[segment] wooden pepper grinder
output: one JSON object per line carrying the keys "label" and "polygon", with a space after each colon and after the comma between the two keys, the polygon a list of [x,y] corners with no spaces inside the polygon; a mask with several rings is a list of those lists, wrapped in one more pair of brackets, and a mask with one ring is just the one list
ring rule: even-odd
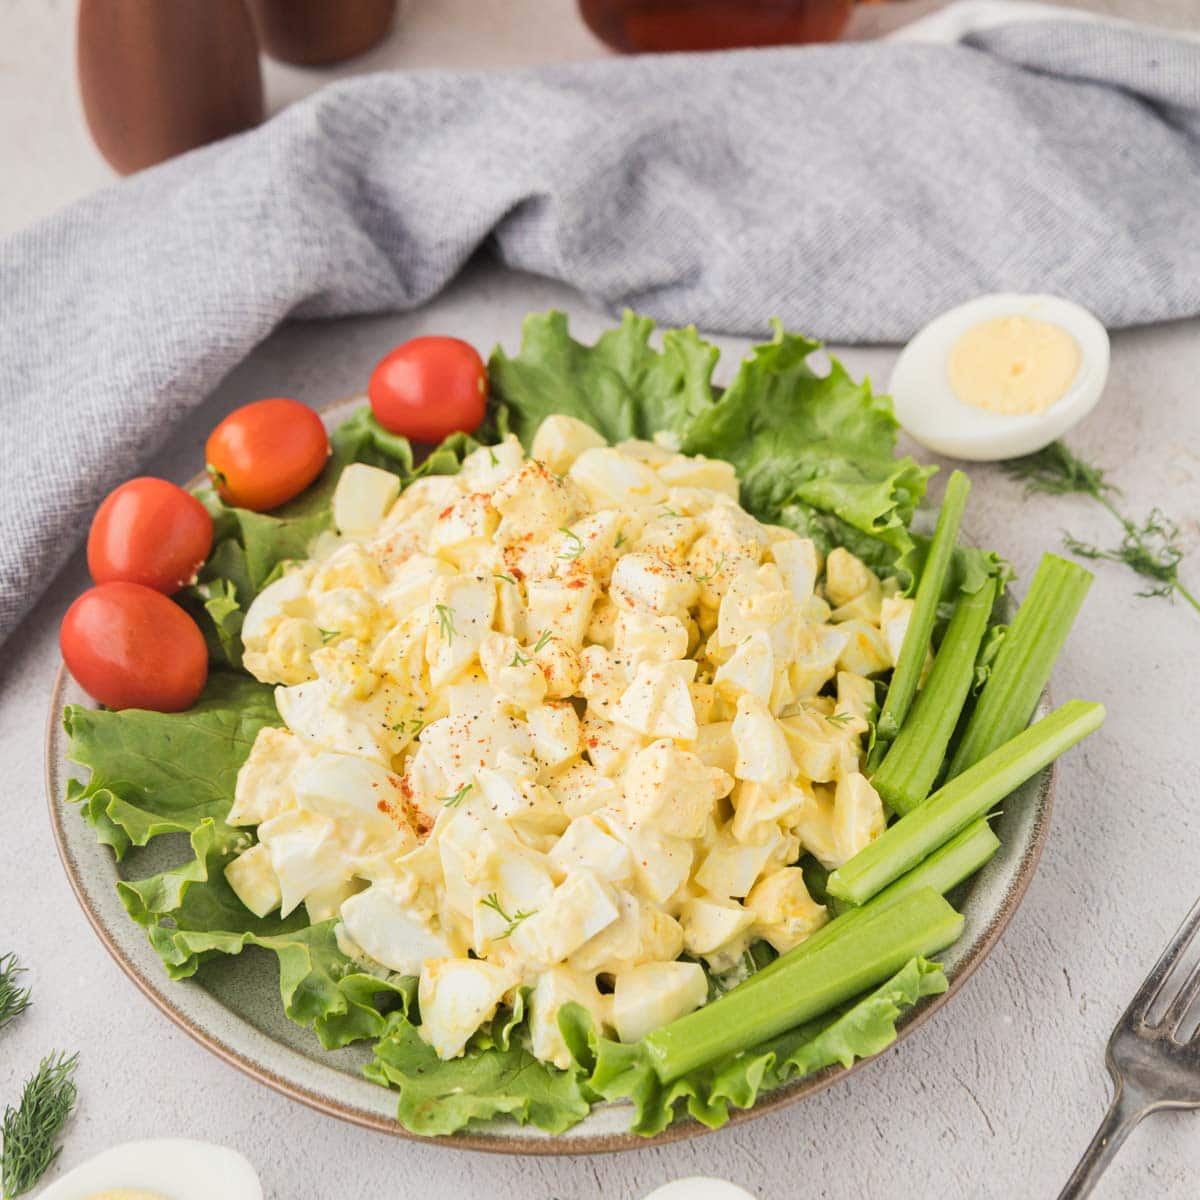
{"label": "wooden pepper grinder", "polygon": [[263,91],[255,32],[243,0],[80,0],[77,30],[77,65],[82,102],[91,135],[107,161],[123,175],[258,124],[263,118]]}

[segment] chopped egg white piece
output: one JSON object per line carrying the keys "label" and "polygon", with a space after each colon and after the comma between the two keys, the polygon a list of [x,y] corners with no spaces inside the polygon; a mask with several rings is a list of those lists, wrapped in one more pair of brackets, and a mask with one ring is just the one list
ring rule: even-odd
{"label": "chopped egg white piece", "polygon": [[612,1020],[620,1040],[627,1043],[637,1041],[650,1032],[700,1007],[707,997],[707,980],[699,963],[677,962],[644,963],[620,973],[616,977],[612,1000]]}
{"label": "chopped egg white piece", "polygon": [[375,961],[402,975],[421,975],[426,961],[450,958],[459,947],[438,932],[412,907],[384,885],[376,884],[349,899],[342,905],[341,916],[346,932],[358,948]]}
{"label": "chopped egg white piece", "polygon": [[590,426],[575,418],[563,415],[553,415],[546,418],[539,427],[531,447],[531,457],[542,462],[558,475],[565,474],[584,451],[606,446],[604,438]]}
{"label": "chopped egg white piece", "polygon": [[517,984],[518,980],[510,971],[485,961],[460,958],[427,961],[421,975],[418,996],[421,1014],[420,1033],[442,1059],[461,1056],[471,1035],[494,1014],[499,1003]]}
{"label": "chopped egg white piece", "polygon": [[609,1023],[607,1016],[609,1006],[608,999],[599,992],[594,979],[590,974],[557,965],[539,976],[531,997],[530,1033],[534,1056],[565,1070],[571,1065],[572,1059],[558,1024],[558,1015],[564,1004],[573,1003],[584,1007],[597,1031],[603,1031]]}
{"label": "chopped egg white piece", "polygon": [[477,1031],[528,988],[532,1051],[547,1063],[570,1064],[556,1018],[566,1003],[582,1005],[596,1026],[629,1042],[705,1002],[708,972],[728,972],[760,937],[782,950],[801,941],[826,919],[795,865],[806,852],[833,868],[880,835],[884,809],[863,773],[866,732],[875,713],[875,677],[893,665],[913,605],[844,548],[822,555],[810,539],[760,523],[737,505],[737,480],[729,464],[681,455],[669,438],[610,445],[572,417],[551,416],[536,433],[530,458],[514,438],[469,454],[459,475],[423,478],[399,494],[394,477],[373,467],[347,468],[336,489],[334,534],[256,598],[244,624],[245,664],[258,679],[273,684],[284,729],[262,729],[238,777],[230,822],[255,834],[225,870],[230,885],[251,912],[288,914],[304,903],[313,921],[336,919],[337,944],[369,970],[417,977],[422,1036],[442,1058],[462,1055]]}
{"label": "chopped egg white piece", "polygon": [[754,888],[746,899],[746,909],[752,914],[755,932],[772,944],[777,951],[783,953],[800,943],[829,919],[825,907],[813,901],[804,882],[802,870],[795,867],[785,867],[762,879]]}
{"label": "chopped egg white piece", "polygon": [[272,866],[270,851],[266,845],[258,843],[232,860],[226,867],[224,873],[226,880],[243,904],[259,918],[265,917],[281,905],[282,899],[280,882]]}
{"label": "chopped egg white piece", "polygon": [[337,483],[332,500],[334,526],[342,533],[358,536],[373,533],[399,494],[399,479],[391,472],[360,463],[351,463],[344,468]]}

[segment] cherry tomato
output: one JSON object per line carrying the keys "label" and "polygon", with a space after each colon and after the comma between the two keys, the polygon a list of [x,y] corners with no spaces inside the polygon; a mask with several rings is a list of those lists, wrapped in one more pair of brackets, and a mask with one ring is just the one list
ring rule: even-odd
{"label": "cherry tomato", "polygon": [[193,705],[206,683],[208,656],[203,634],[190,615],[160,592],[133,582],[108,582],[85,591],[66,612],[60,632],[60,645],[68,670],[84,690],[96,700],[114,709],[139,708],[176,713]]}
{"label": "cherry tomato", "polygon": [[329,454],[329,439],[319,416],[300,402],[285,398],[269,398],[249,404],[232,412],[214,429],[206,444],[206,463],[220,496],[229,504],[258,512],[275,508],[301,493],[321,473]]}
{"label": "cherry tomato", "polygon": [[139,583],[169,595],[193,579],[211,549],[214,523],[204,506],[192,495],[168,481],[151,477],[138,477],[120,486],[104,499],[93,520],[87,542],[87,563],[95,583],[118,581]]}
{"label": "cherry tomato", "polygon": [[486,366],[474,348],[460,339],[433,336],[416,338],[395,348],[378,363],[370,378],[368,392],[375,417],[384,428],[418,442],[436,443],[455,431],[472,433],[484,419],[488,389]]}

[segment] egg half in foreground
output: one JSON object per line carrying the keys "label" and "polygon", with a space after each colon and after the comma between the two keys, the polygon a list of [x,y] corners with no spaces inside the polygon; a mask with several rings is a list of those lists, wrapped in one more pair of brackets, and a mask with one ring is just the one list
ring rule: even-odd
{"label": "egg half in foreground", "polygon": [[40,1200],[222,1200],[263,1200],[263,1192],[254,1168],[240,1153],[220,1146],[189,1139],[174,1138],[136,1141],[113,1147],[70,1171],[42,1192]]}
{"label": "egg half in foreground", "polygon": [[754,1200],[753,1195],[735,1184],[711,1177],[688,1177],[664,1184],[646,1196],[643,1200]]}
{"label": "egg half in foreground", "polygon": [[973,461],[995,461],[1033,453],[1058,438],[1090,412],[1103,392],[1109,365],[1109,341],[1105,329],[1093,315],[1075,303],[1053,296],[1009,294],[984,295],[950,310],[923,328],[906,346],[897,361],[889,384],[898,420],[909,435],[929,449],[946,456]]}

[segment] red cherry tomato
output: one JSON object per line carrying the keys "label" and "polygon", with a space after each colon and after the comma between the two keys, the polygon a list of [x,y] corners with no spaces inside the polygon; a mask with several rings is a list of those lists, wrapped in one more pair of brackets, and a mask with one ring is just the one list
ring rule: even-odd
{"label": "red cherry tomato", "polygon": [[159,592],[134,582],[109,582],[85,591],[69,608],[60,631],[60,645],[68,670],[84,690],[98,701],[114,709],[139,708],[174,713],[192,706],[206,683],[208,658],[204,638],[197,624],[179,606]]}
{"label": "red cherry tomato", "polygon": [[139,583],[169,595],[190,581],[208,556],[213,540],[213,522],[208,512],[194,496],[166,480],[141,476],[122,485],[105,497],[93,520],[87,542],[87,561],[92,578],[97,584],[115,581]]}
{"label": "red cherry tomato", "polygon": [[484,419],[488,390],[487,367],[473,347],[458,338],[418,337],[395,348],[378,363],[370,378],[368,392],[375,417],[384,428],[418,442],[436,443],[455,431],[473,433]]}
{"label": "red cherry tomato", "polygon": [[230,413],[213,431],[206,444],[206,462],[219,494],[227,503],[258,512],[273,509],[298,495],[321,473],[329,454],[329,439],[318,414],[296,400],[274,397],[249,404]]}

